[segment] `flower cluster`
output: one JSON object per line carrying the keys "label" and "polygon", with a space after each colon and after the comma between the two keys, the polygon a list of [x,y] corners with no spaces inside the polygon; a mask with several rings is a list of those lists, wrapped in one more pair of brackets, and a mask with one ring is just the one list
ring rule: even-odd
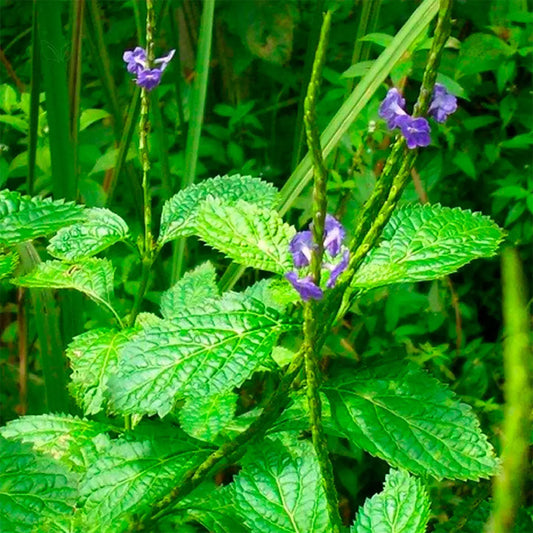
{"label": "flower cluster", "polygon": [[149,91],[156,87],[160,83],[162,74],[175,54],[175,50],[171,50],[167,55],[154,60],[155,68],[150,68],[145,49],[137,47],[132,51],[125,51],[123,55],[123,59],[127,64],[127,70],[136,76],[135,81],[137,85]]}
{"label": "flower cluster", "polygon": [[[430,132],[430,127],[427,119],[420,117],[414,118],[405,111],[405,100],[396,88],[392,88],[388,92],[386,97],[381,104],[379,110],[379,116],[385,119],[389,129],[399,128],[407,143],[408,148],[412,149],[418,146],[424,147],[429,145],[431,141]],[[443,85],[439,84],[435,84],[433,92],[432,99],[429,109],[429,113],[436,121],[441,123],[445,121],[447,117],[457,109],[457,100],[455,96],[449,93]]]}
{"label": "flower cluster", "polygon": [[[289,247],[296,270],[287,273],[285,277],[298,292],[304,301],[311,299],[322,299],[323,291],[314,281],[309,271],[312,253],[318,246],[314,243],[311,229],[296,234],[290,243]],[[347,268],[349,260],[349,251],[343,243],[345,236],[345,230],[340,222],[330,215],[326,215],[323,242],[324,253],[322,265],[322,270],[329,275],[325,284],[326,289],[333,288],[340,274]]]}

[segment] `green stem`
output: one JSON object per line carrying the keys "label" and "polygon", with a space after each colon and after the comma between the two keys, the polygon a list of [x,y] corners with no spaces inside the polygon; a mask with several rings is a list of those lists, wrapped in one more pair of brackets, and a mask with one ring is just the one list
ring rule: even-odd
{"label": "green stem", "polygon": [[41,73],[40,40],[38,32],[38,21],[37,0],[34,0],[33,9],[32,36],[31,63],[30,115],[29,120],[28,161],[28,171],[26,193],[33,197],[34,191],[37,147],[38,137],[38,126],[40,105],[39,100]]}
{"label": "green stem", "polygon": [[152,258],[148,257],[143,257],[141,261],[141,278],[138,290],[136,294],[134,304],[131,312],[129,317],[128,326],[131,327],[133,326],[141,308],[142,302],[144,298],[148,285],[149,277],[151,269],[153,262]]}
{"label": "green stem", "polygon": [[513,530],[516,513],[521,503],[521,497],[528,469],[528,450],[531,427],[530,415],[533,402],[531,383],[533,372],[529,339],[530,335],[526,285],[522,266],[517,250],[513,248],[506,248],[502,255],[503,305],[503,315],[505,332],[503,358],[505,378],[504,389],[505,396],[504,419],[502,431],[502,470],[494,480],[492,513],[487,528],[487,533],[505,533]]}
{"label": "green stem", "polygon": [[[318,362],[320,353],[317,347],[317,334],[320,322],[317,303],[312,301],[305,304],[304,315],[304,364],[306,379],[306,389],[313,446],[315,450],[320,468],[322,481],[325,492],[332,533],[339,533],[341,529],[341,521],[338,508],[338,498],[334,481],[333,469],[329,456],[328,444],[323,428],[321,402],[319,392],[321,380]],[[324,225],[327,208],[327,171],[324,165],[316,119],[316,101],[326,54],[326,50],[331,22],[332,12],[328,11],[324,17],[313,65],[312,72],[304,104],[304,122],[308,147],[313,163],[314,176],[313,199],[313,222],[312,226],[313,240],[317,247],[312,254],[311,263],[311,270],[315,283],[319,284],[322,261]]]}

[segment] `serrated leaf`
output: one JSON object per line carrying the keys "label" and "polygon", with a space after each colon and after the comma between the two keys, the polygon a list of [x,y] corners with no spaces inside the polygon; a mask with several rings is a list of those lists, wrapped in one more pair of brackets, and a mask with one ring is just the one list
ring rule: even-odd
{"label": "serrated leaf", "polygon": [[188,471],[202,462],[212,450],[188,439],[180,431],[169,431],[161,432],[155,431],[152,437],[145,439],[134,441],[123,438],[110,442],[106,448],[100,451],[99,456],[90,467],[80,483],[80,491],[85,500],[84,509],[89,522],[97,523],[99,527],[98,531],[121,531],[128,523],[128,518],[132,513],[141,514],[148,510],[149,506],[168,492],[171,488],[176,486]]}
{"label": "serrated leaf", "polygon": [[303,532],[326,533],[330,530],[319,466],[311,443],[303,440],[296,446],[287,447],[278,440],[266,440],[250,451],[248,461],[234,481],[234,503],[245,525],[252,531],[275,533]]}
{"label": "serrated leaf", "polygon": [[68,261],[79,261],[92,256],[104,250],[114,244],[125,239],[129,231],[127,224],[120,216],[107,209],[101,208],[86,209],[87,220],[61,229],[51,240],[47,249],[50,254],[56,258]]}
{"label": "serrated leaf", "polygon": [[370,252],[355,277],[352,286],[359,288],[371,288],[393,283],[429,280],[441,277],[454,272],[472,260],[482,257],[489,257],[495,254],[503,236],[502,230],[489,218],[480,214],[457,208],[448,208],[437,205],[403,207],[395,212],[384,229],[381,244]]}
{"label": "serrated leaf", "polygon": [[180,236],[189,236],[195,234],[197,213],[202,201],[210,197],[219,198],[228,203],[244,200],[270,209],[275,206],[277,198],[277,191],[272,185],[257,178],[249,176],[231,175],[233,176],[219,176],[205,180],[201,183],[190,186],[176,194],[164,204],[162,213],[160,235],[157,243],[161,245]]}
{"label": "serrated leaf", "polygon": [[50,456],[66,465],[73,471],[82,472],[88,468],[87,457],[88,449],[93,449],[93,438],[109,430],[109,426],[69,415],[55,414],[46,414],[42,415],[27,416],[8,422],[6,426],[0,429],[0,434],[5,438],[31,444],[34,450]]}
{"label": "serrated leaf", "polygon": [[47,517],[68,514],[73,512],[77,496],[77,484],[76,477],[63,466],[51,459],[42,456],[33,450],[30,445],[8,440],[0,437],[0,524],[2,531],[22,533],[31,532],[32,528]]}
{"label": "serrated leaf", "polygon": [[289,304],[300,301],[300,296],[285,279],[272,278],[259,281],[245,289],[244,293],[263,302],[266,307],[271,307],[281,312],[283,312]]}
{"label": "serrated leaf", "polygon": [[219,293],[216,283],[216,270],[210,262],[205,262],[186,274],[174,285],[162,294],[161,303],[161,314],[168,319],[178,316],[190,309],[196,306],[204,304],[209,300],[213,298],[218,297]]}
{"label": "serrated leaf", "polygon": [[71,362],[72,373],[70,389],[77,402],[86,414],[96,414],[102,410],[104,402],[108,397],[108,381],[112,375],[116,373],[118,366],[118,351],[134,334],[135,330],[125,330],[119,331],[114,329],[102,328],[88,331],[74,338],[67,348],[67,356]]}
{"label": "serrated leaf", "polygon": [[351,533],[424,533],[429,519],[430,509],[430,502],[426,491],[421,482],[403,470],[391,470],[386,477],[383,491],[366,500],[364,506],[360,508],[354,524],[351,529]]}
{"label": "serrated leaf", "polygon": [[6,254],[0,254],[0,279],[9,276],[15,269],[18,264],[19,260],[19,255],[15,252],[11,252]]}
{"label": "serrated leaf", "polygon": [[437,478],[462,479],[476,479],[494,474],[497,463],[491,446],[482,432],[470,406],[460,402],[453,392],[411,363],[386,361],[370,361],[353,372],[344,372],[326,383],[322,388],[329,400],[333,418],[339,430],[356,445],[394,466],[404,468],[416,474],[431,475]]}
{"label": "serrated leaf", "polygon": [[195,497],[186,499],[178,503],[180,508],[186,511],[187,517],[200,523],[211,533],[249,533],[249,529],[245,528],[240,518],[237,514],[234,504],[234,494],[232,486],[218,487],[207,486],[204,484],[194,491]]}
{"label": "serrated leaf", "polygon": [[199,209],[196,230],[197,235],[209,245],[223,253],[238,263],[247,266],[282,274],[293,267],[292,260],[289,250],[289,244],[296,231],[292,226],[284,223],[279,214],[275,211],[242,201],[238,202],[234,205],[225,204],[216,199],[210,199],[203,202]]}
{"label": "serrated leaf", "polygon": [[32,288],[74,289],[84,293],[97,302],[109,303],[113,292],[113,268],[109,260],[92,258],[78,264],[69,264],[58,261],[48,261],[41,263],[30,273],[12,280],[15,285]]}
{"label": "serrated leaf", "polygon": [[266,309],[261,302],[240,294],[228,293],[223,300],[212,301],[203,309],[196,308],[190,314],[163,321],[140,332],[122,347],[117,375],[110,381],[112,405],[118,412],[166,415],[172,408],[178,396],[221,393],[229,391],[242,384],[269,355],[278,335],[283,331],[296,327],[297,322],[281,315],[272,309]]}
{"label": "serrated leaf", "polygon": [[70,224],[83,220],[85,216],[82,206],[60,200],[54,201],[50,198],[45,198],[22,196],[16,192],[3,189],[0,193],[0,245],[13,245],[37,238],[47,236]]}
{"label": "serrated leaf", "polygon": [[179,419],[181,428],[186,432],[193,437],[204,441],[213,442],[218,433],[234,418],[236,407],[236,403],[238,398],[236,394],[232,392],[225,392],[223,393],[205,396],[204,395],[188,397],[184,405],[180,411]]}

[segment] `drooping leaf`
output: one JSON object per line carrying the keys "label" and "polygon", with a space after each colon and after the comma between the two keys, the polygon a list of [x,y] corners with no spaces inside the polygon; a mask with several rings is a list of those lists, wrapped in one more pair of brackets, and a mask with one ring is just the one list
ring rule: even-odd
{"label": "drooping leaf", "polygon": [[20,441],[31,444],[34,450],[51,457],[63,463],[73,471],[82,472],[86,470],[88,465],[87,458],[88,451],[94,447],[92,440],[97,436],[110,430],[109,426],[69,415],[57,414],[45,414],[43,415],[27,416],[8,422],[6,426],[0,429],[0,434],[7,439]]}
{"label": "drooping leaf", "polygon": [[238,398],[236,394],[232,392],[225,392],[223,393],[205,396],[189,396],[186,401],[180,412],[180,425],[182,429],[195,438],[209,442],[213,442],[217,435],[235,415],[236,403]]}
{"label": "drooping leaf", "polygon": [[87,220],[61,229],[51,240],[47,249],[50,254],[56,258],[68,261],[78,261],[92,256],[104,250],[110,246],[126,238],[129,230],[125,221],[118,215],[107,209],[100,208],[86,209]]}
{"label": "drooping leaf", "polygon": [[302,441],[289,448],[277,440],[266,439],[249,452],[247,461],[234,481],[234,503],[245,525],[252,531],[267,531],[271,533],[305,532],[326,533],[330,530],[319,466],[310,441]]}
{"label": "drooping leaf", "polygon": [[46,198],[22,196],[18,193],[13,191],[3,190],[0,194],[0,245],[12,245],[37,238],[50,235],[65,226],[84,220],[85,216],[82,206],[60,200],[54,201],[50,198]]}
{"label": "drooping leaf", "polygon": [[241,200],[233,205],[223,203],[219,200],[211,199],[202,203],[198,213],[196,234],[209,245],[223,253],[238,263],[247,266],[282,274],[292,268],[292,260],[289,250],[289,244],[295,233],[295,229],[284,222],[276,211],[259,207]]}
{"label": "drooping leaf", "polygon": [[140,433],[136,441],[123,438],[109,442],[108,446],[101,450],[98,457],[90,467],[80,483],[80,491],[85,500],[84,509],[89,522],[99,524],[99,531],[122,531],[128,523],[128,518],[132,513],[141,514],[149,509],[150,505],[165,494],[173,487],[179,484],[184,475],[192,468],[200,464],[212,450],[201,446],[188,438],[180,431],[163,429],[154,431],[150,438],[145,437]]}
{"label": "drooping leaf", "polygon": [[216,272],[213,266],[210,262],[206,262],[197,267],[192,271],[187,273],[174,285],[169,289],[163,293],[161,300],[161,313],[165,318],[169,319],[179,315],[194,307],[205,303],[209,300],[218,296],[219,292],[216,283]]}
{"label": "drooping leaf", "polygon": [[381,244],[370,252],[356,275],[352,286],[359,288],[370,288],[393,283],[429,280],[450,274],[474,259],[494,255],[503,237],[503,232],[491,219],[478,213],[456,208],[448,208],[437,205],[403,207],[394,213],[383,232]]}
{"label": "drooping leaf", "polygon": [[457,399],[453,392],[413,364],[400,361],[384,361],[371,361],[352,372],[344,372],[324,384],[323,389],[329,400],[333,418],[341,432],[354,443],[368,452],[385,460],[393,466],[404,468],[416,474],[431,475],[437,478],[462,479],[476,479],[494,474],[497,463],[492,448],[484,434],[480,431],[479,424],[470,407]]}
{"label": "drooping leaf", "polygon": [[351,529],[351,533],[424,533],[429,519],[430,503],[427,493],[421,482],[403,470],[391,470],[386,477],[383,491],[366,500],[364,506],[360,508],[354,524]]}
{"label": "drooping leaf", "polygon": [[72,372],[70,389],[77,402],[86,414],[96,414],[102,410],[104,402],[108,396],[108,379],[117,372],[118,364],[118,351],[134,334],[135,330],[124,330],[120,331],[113,329],[101,328],[88,331],[74,338],[67,348],[67,356],[71,362]]}
{"label": "drooping leaf", "polygon": [[243,525],[241,520],[236,511],[234,503],[234,494],[232,486],[219,487],[215,487],[204,484],[194,491],[195,497],[186,499],[178,503],[178,507],[186,512],[187,517],[200,523],[211,533],[249,533],[250,530]]}
{"label": "drooping leaf", "polygon": [[22,533],[31,532],[42,521],[48,517],[73,513],[78,491],[76,476],[68,471],[66,467],[49,458],[42,456],[33,450],[30,445],[15,441],[9,441],[0,436],[0,523],[2,531]]}
{"label": "drooping leaf", "polygon": [[243,295],[230,293],[223,299],[209,302],[204,309],[197,308],[189,314],[161,322],[140,332],[122,347],[117,374],[110,381],[112,404],[117,411],[124,413],[140,413],[166,415],[171,409],[178,396],[225,393],[242,384],[269,355],[280,332],[296,327],[297,321],[280,315],[274,309],[266,309],[261,302]]}
{"label": "drooping leaf", "polygon": [[15,252],[11,252],[6,254],[0,254],[0,279],[9,276],[15,269],[19,261],[19,255]]}
{"label": "drooping leaf", "polygon": [[271,209],[276,203],[277,191],[271,184],[250,176],[232,175],[234,176],[219,176],[205,180],[201,183],[190,186],[176,194],[164,204],[162,213],[160,235],[157,242],[161,245],[180,236],[189,236],[195,234],[197,214],[203,200],[210,197],[219,198],[228,203],[244,200]]}
{"label": "drooping leaf", "polygon": [[47,261],[39,264],[36,268],[26,275],[16,278],[12,282],[19,286],[35,288],[75,289],[86,294],[95,301],[108,303],[113,293],[113,268],[110,262],[105,259],[90,258],[79,264],[69,264],[58,261]]}

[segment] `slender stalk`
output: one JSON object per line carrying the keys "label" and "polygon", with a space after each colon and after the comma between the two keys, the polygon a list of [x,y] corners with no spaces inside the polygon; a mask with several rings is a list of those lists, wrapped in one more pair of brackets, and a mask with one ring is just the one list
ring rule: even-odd
{"label": "slender stalk", "polygon": [[24,415],[27,413],[28,401],[28,340],[27,321],[25,309],[25,289],[21,287],[17,289],[17,328],[18,346],[19,368],[19,391],[20,407],[19,414]]}
{"label": "slender stalk", "polygon": [[505,377],[504,390],[505,395],[504,418],[502,432],[502,470],[494,480],[492,513],[486,531],[490,533],[503,533],[512,531],[516,514],[523,498],[523,490],[528,470],[528,450],[531,427],[530,413],[533,405],[532,384],[533,370],[531,362],[531,352],[527,293],[523,270],[517,250],[513,248],[505,248],[502,255],[502,267],[504,338],[503,360]]}
{"label": "slender stalk", "polygon": [[[328,444],[323,428],[321,402],[319,392],[321,377],[318,362],[320,354],[316,342],[320,321],[317,313],[318,307],[313,300],[305,304],[304,315],[304,364],[306,380],[306,389],[313,446],[315,450],[320,468],[322,482],[326,497],[331,530],[332,533],[339,533],[341,529],[341,521],[338,508],[338,498],[334,482],[333,468],[329,457]],[[312,226],[313,240],[317,246],[312,255],[311,262],[311,270],[315,283],[319,284],[323,252],[323,243],[324,225],[327,208],[327,171],[324,165],[316,119],[316,102],[324,64],[332,14],[329,10],[324,17],[307,93],[304,104],[304,122],[308,147],[313,163],[314,176],[313,199],[313,222]]]}
{"label": "slender stalk", "polygon": [[41,73],[40,40],[38,30],[38,23],[37,0],[34,0],[33,7],[32,37],[31,60],[31,78],[30,101],[29,131],[28,146],[28,171],[26,185],[27,194],[34,195],[37,144],[38,140],[38,125],[40,105],[39,100]]}
{"label": "slender stalk", "polygon": [[[181,185],[182,189],[194,183],[198,158],[198,152],[205,110],[205,106],[213,29],[215,0],[205,0],[201,17],[196,66],[196,76],[193,88],[186,148],[184,176]],[[172,284],[179,278],[184,270],[185,240],[182,238],[177,240],[173,248],[173,256],[171,278]]]}

